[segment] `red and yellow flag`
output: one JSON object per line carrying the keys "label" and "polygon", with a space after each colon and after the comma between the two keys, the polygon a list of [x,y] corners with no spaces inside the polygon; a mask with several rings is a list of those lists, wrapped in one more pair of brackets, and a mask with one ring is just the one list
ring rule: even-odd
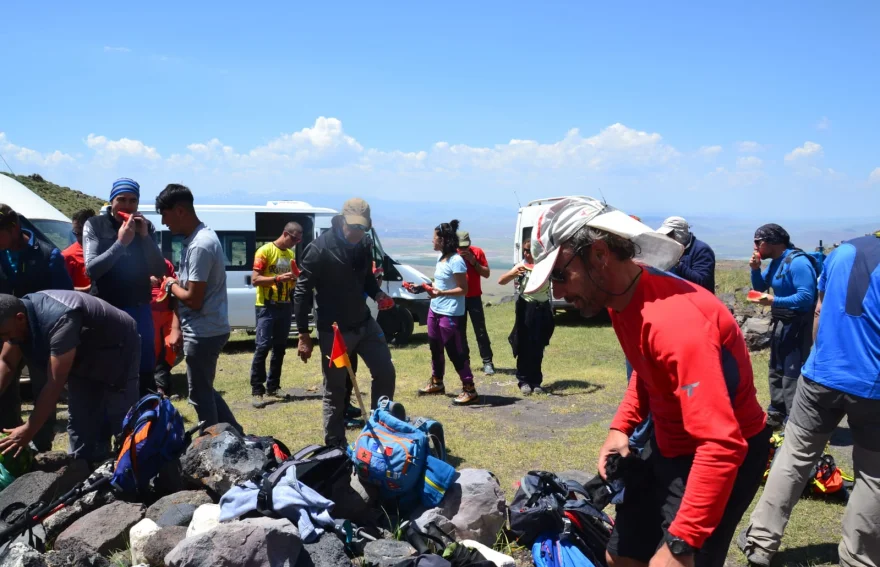
{"label": "red and yellow flag", "polygon": [[334,338],[333,345],[330,357],[330,366],[340,368],[350,367],[351,363],[348,355],[346,346],[341,333],[336,324],[333,325],[334,333]]}

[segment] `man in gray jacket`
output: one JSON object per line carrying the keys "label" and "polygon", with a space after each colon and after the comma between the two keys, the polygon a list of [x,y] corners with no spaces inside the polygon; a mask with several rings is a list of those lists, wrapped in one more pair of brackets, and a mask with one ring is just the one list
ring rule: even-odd
{"label": "man in gray jacket", "polygon": [[68,389],[68,426],[70,453],[94,464],[110,456],[110,442],[121,430],[122,421],[128,410],[138,400],[138,370],[140,362],[140,341],[134,319],[100,299],[75,291],[48,290],[27,295],[20,299],[8,294],[0,294],[0,339],[3,343],[0,353],[0,392],[9,385],[15,368],[24,360],[29,366],[39,368],[48,378],[47,384],[38,395],[33,410],[26,423],[12,430],[6,438],[0,440],[0,452],[17,452],[27,445],[53,412],[57,401],[66,384]]}

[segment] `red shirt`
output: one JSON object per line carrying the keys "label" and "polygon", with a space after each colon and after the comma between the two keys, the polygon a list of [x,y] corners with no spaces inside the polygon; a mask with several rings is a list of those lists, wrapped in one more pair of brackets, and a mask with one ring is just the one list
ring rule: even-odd
{"label": "red shirt", "polygon": [[621,312],[610,311],[613,326],[625,354],[634,369],[628,388],[611,426],[629,435],[650,412],[653,416],[657,446],[664,457],[693,455],[693,463],[679,510],[668,531],[696,547],[701,547],[720,521],[731,492],[737,472],[747,453],[747,440],[763,430],[766,417],[757,399],[750,357],[741,331],[727,307],[707,290],[675,276],[645,267],[630,304]]}
{"label": "red shirt", "polygon": [[[165,293],[161,286],[162,281],[159,281],[160,287],[152,287],[152,294],[151,307],[153,311],[162,312],[171,310],[170,301],[170,295],[166,297],[163,301],[159,302],[157,300],[159,296]],[[173,264],[169,260],[165,259],[166,272],[165,276],[171,278],[175,278],[177,277],[175,273]]]}
{"label": "red shirt", "polygon": [[81,288],[91,286],[91,280],[87,274],[82,245],[78,242],[75,242],[62,252],[66,268],[70,276],[75,288]]}
{"label": "red shirt", "polygon": [[[482,277],[476,269],[469,261],[465,260],[467,267],[467,275],[468,291],[466,295],[467,298],[482,296],[481,281]],[[488,262],[484,252],[481,248],[471,245],[468,249],[472,252],[477,262],[484,267],[488,267]]]}

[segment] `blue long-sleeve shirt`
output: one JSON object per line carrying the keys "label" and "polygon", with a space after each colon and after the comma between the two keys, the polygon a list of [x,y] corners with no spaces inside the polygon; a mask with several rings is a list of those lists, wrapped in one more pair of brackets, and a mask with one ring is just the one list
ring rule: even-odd
{"label": "blue long-sleeve shirt", "polygon": [[784,251],[781,257],[772,261],[765,271],[751,270],[751,280],[753,289],[760,292],[764,292],[772,288],[774,296],[773,307],[785,308],[800,312],[806,312],[812,309],[816,302],[817,292],[817,276],[809,259],[803,255],[798,255],[789,262],[785,261],[788,256],[793,253],[795,249],[791,248]]}

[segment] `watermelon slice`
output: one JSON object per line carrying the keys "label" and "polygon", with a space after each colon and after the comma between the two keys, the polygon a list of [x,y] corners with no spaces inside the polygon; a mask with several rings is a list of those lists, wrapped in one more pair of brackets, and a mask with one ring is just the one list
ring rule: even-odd
{"label": "watermelon slice", "polygon": [[291,260],[291,272],[295,277],[299,277],[301,273],[301,269],[298,266],[295,261]]}
{"label": "watermelon slice", "polygon": [[163,278],[158,287],[159,291],[155,298],[155,303],[160,303],[166,300],[168,296],[168,292],[166,291],[165,286],[167,282],[167,277]]}
{"label": "watermelon slice", "polygon": [[527,270],[531,270],[530,271],[534,269],[534,264],[532,263],[523,263],[523,268],[524,266]]}
{"label": "watermelon slice", "polygon": [[394,307],[394,300],[391,298],[386,296],[378,302],[378,306],[379,310],[386,310],[390,309]]}
{"label": "watermelon slice", "polygon": [[131,216],[131,214],[125,212],[119,211],[116,213],[124,222],[128,221]]}
{"label": "watermelon slice", "polygon": [[765,293],[759,292],[755,290],[750,290],[747,295],[747,300],[753,302],[757,302],[766,297],[768,295]]}

